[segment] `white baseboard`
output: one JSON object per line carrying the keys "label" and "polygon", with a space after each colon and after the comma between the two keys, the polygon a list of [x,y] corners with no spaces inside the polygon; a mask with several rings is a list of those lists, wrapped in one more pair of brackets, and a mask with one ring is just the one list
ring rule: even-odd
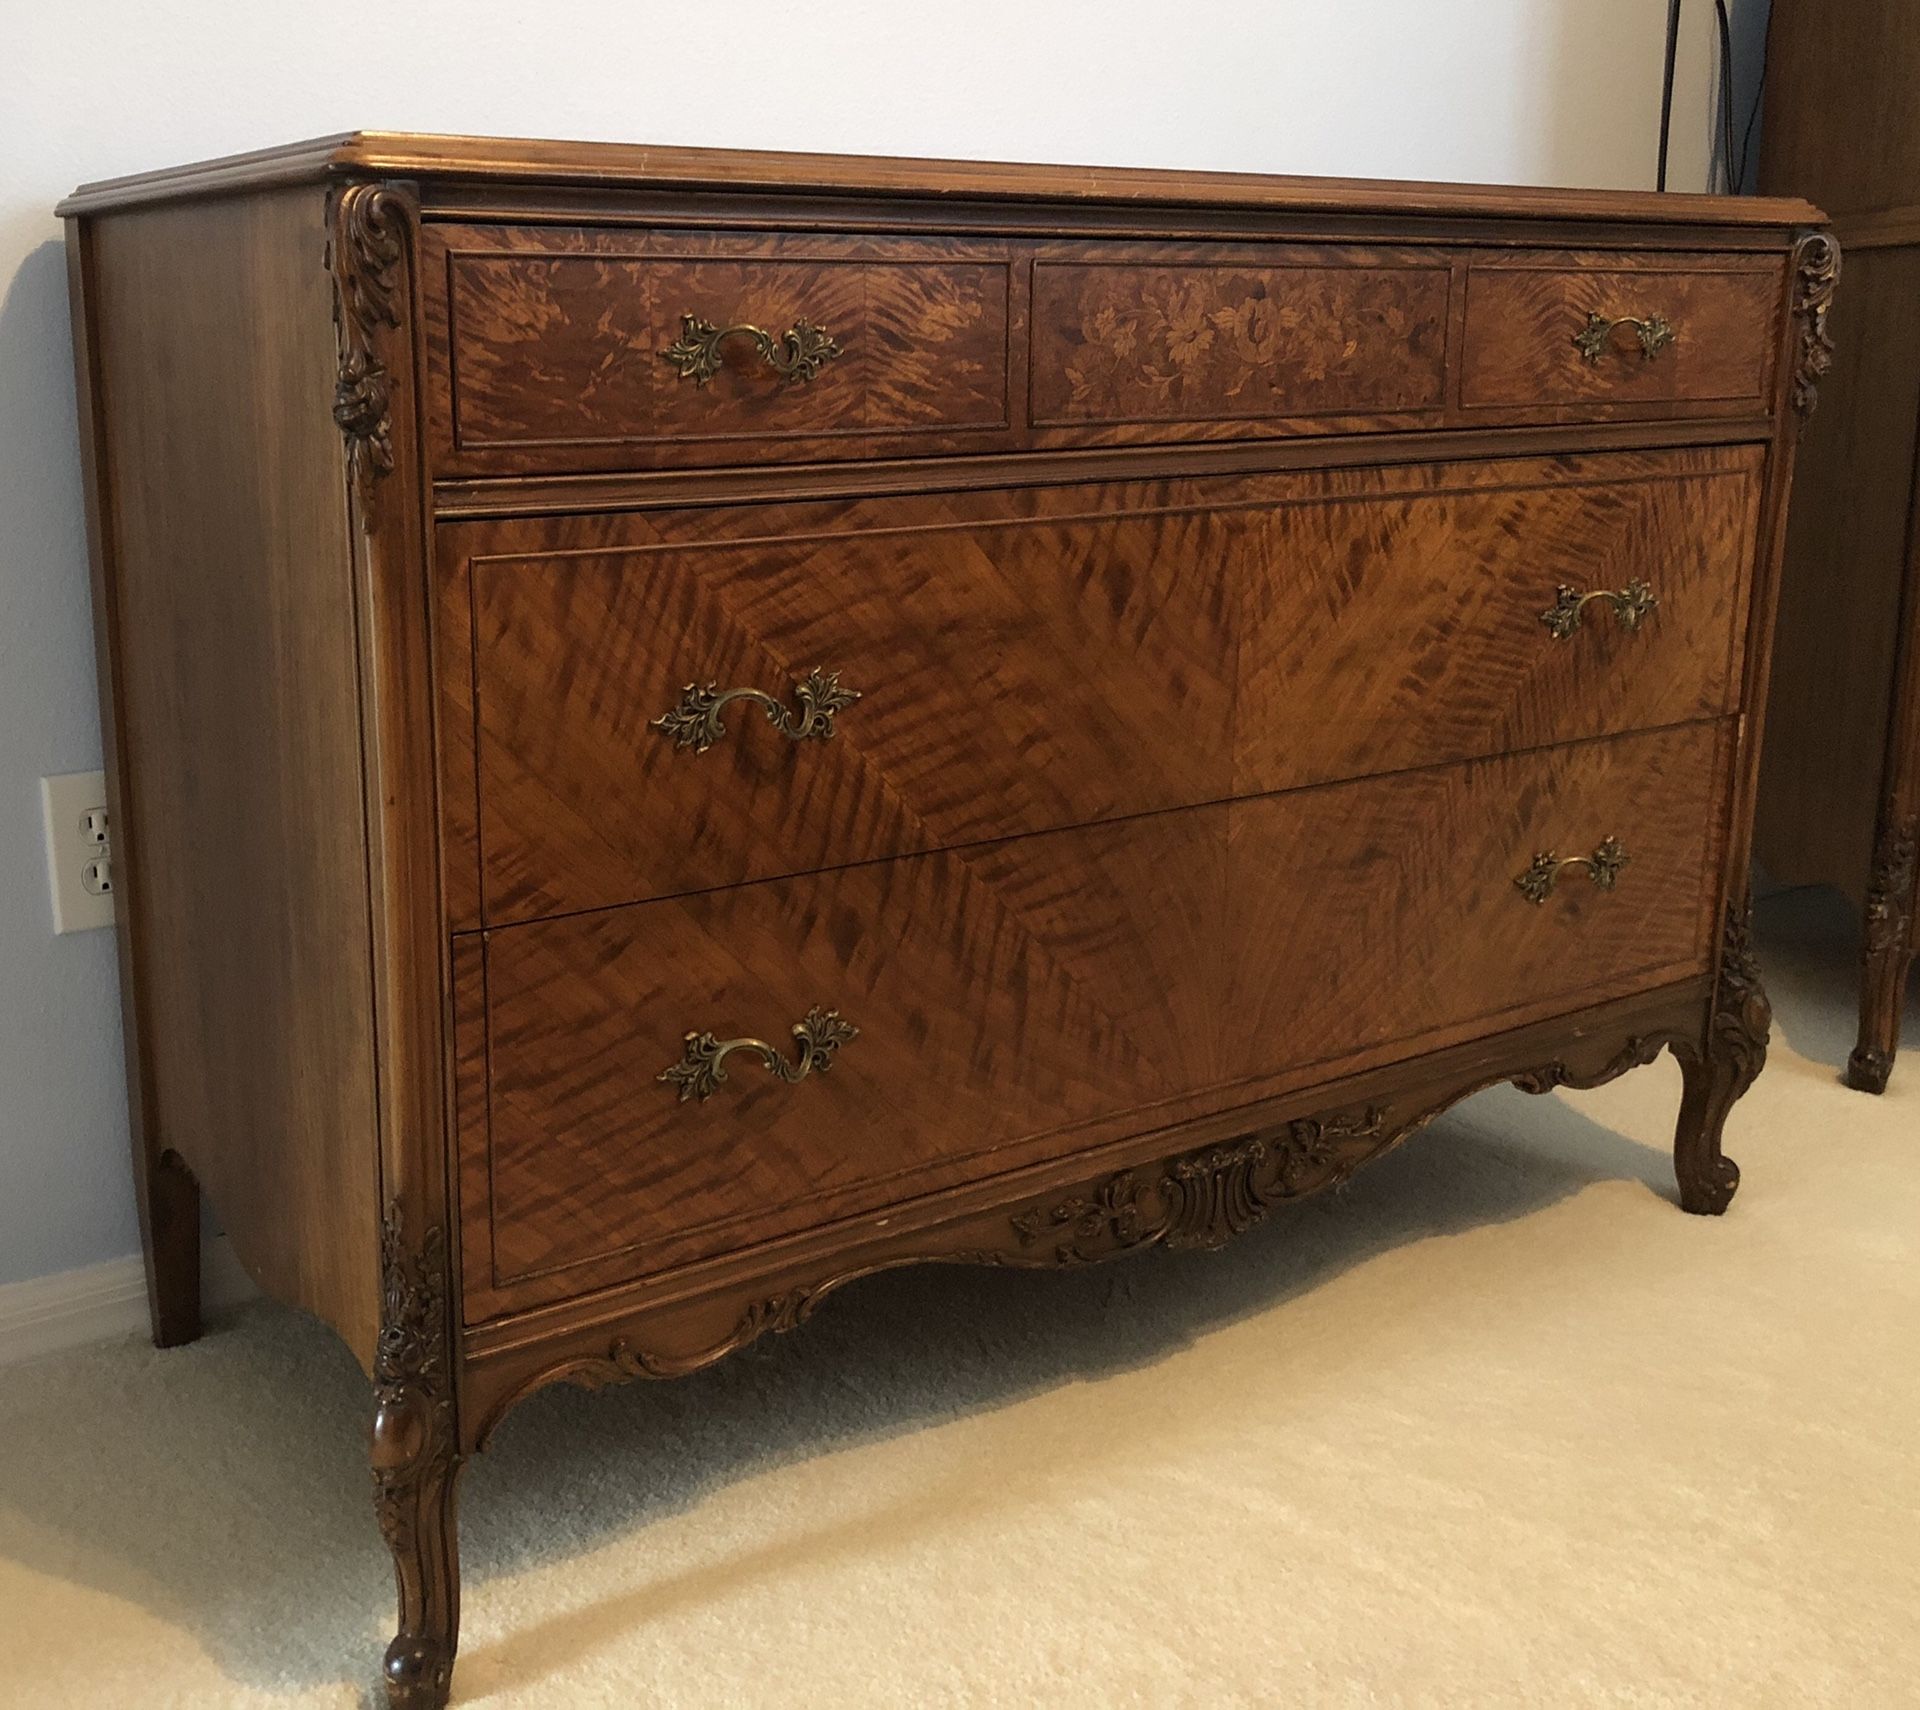
{"label": "white baseboard", "polygon": [[[55,1352],[147,1332],[148,1314],[143,1260],[137,1255],[50,1276],[0,1286],[0,1366]],[[258,1294],[225,1236],[217,1236],[203,1243],[203,1306],[212,1311],[235,1305]]]}

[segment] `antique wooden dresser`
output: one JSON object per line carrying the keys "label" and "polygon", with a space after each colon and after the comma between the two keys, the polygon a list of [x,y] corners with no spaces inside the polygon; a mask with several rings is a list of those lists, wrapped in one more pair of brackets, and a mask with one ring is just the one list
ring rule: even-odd
{"label": "antique wooden dresser", "polygon": [[545,1384],[681,1375],[803,1320],[842,1283],[916,1260],[1052,1266],[1221,1241],[1395,1144],[1477,1088],[1594,1085],[1672,1049],[1685,1068],[1675,1156],[1682,1207],[1720,1213],[1737,1185],[1721,1125],[1762,1064],[1770,1020],[1748,940],[1747,866],[1776,573],[1794,445],[1824,366],[1838,254],[1805,203],[799,157],[360,134],[81,190],[66,205],[91,505],[136,1147],[157,1340],[195,1335],[201,1189],[264,1290],[336,1325],[371,1374],[376,1511],[396,1564],[401,1615],[385,1673],[396,1706],[445,1701],[457,1634],[454,1479],[512,1404]]}
{"label": "antique wooden dresser", "polygon": [[1755,841],[1761,861],[1775,881],[1834,885],[1861,911],[1861,1016],[1846,1079],[1861,1091],[1884,1092],[1896,1054],[1910,970],[1920,954],[1920,477],[1920,0],[1773,0],[1761,182],[1819,196],[1854,262],[1844,310],[1834,322],[1835,362],[1821,433],[1811,442],[1787,539],[1780,603],[1786,623],[1770,704],[1771,742],[1761,780]]}

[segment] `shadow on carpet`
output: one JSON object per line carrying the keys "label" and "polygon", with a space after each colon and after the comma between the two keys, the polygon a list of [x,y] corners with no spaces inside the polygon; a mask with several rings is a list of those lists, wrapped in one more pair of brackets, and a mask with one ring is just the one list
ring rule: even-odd
{"label": "shadow on carpet", "polygon": [[[1559,1101],[1499,1089],[1462,1106],[1341,1190],[1289,1208],[1220,1253],[1162,1253],[1079,1272],[1038,1273],[933,1267],[895,1271],[848,1286],[797,1335],[766,1339],[703,1374],[596,1394],[550,1388],[519,1407],[467,1473],[462,1496],[466,1585],[599,1548],[750,1474],[1154,1362],[1221,1327],[1269,1312],[1387,1250],[1533,1215],[1598,1180],[1632,1180],[1673,1199],[1669,1156],[1598,1126]],[[230,1677],[251,1687],[310,1688],[368,1669],[387,1635],[390,1573],[373,1522],[364,1452],[366,1380],[329,1331],[289,1311],[261,1303],[188,1348],[161,1355],[134,1343],[49,1359],[8,1373],[0,1407],[0,1550],[24,1564],[136,1602],[193,1634]],[[1445,1336],[1446,1304],[1434,1302],[1435,1336]],[[1369,1358],[1363,1334],[1348,1352],[1352,1363]]]}

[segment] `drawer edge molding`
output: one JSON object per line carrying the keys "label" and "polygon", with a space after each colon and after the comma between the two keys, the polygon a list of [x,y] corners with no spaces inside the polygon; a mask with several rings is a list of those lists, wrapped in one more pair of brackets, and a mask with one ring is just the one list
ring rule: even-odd
{"label": "drawer edge molding", "polygon": [[[1753,957],[1750,901],[1726,905],[1718,979],[1685,982],[1528,1026],[1291,1097],[1238,1132],[1217,1132],[1204,1143],[1061,1177],[1048,1189],[988,1182],[964,1192],[956,1209],[937,1206],[916,1227],[895,1229],[898,1215],[866,1222],[865,1240],[827,1240],[814,1259],[753,1270],[751,1260],[723,1265],[735,1278],[703,1287],[667,1277],[643,1288],[537,1310],[467,1332],[470,1445],[482,1448],[509,1410],[539,1390],[562,1381],[591,1390],[631,1380],[674,1378],[708,1367],[766,1335],[797,1330],[830,1295],[858,1279],[911,1264],[958,1263],[1034,1269],[1073,1268],[1152,1249],[1214,1249],[1255,1227],[1284,1204],[1341,1183],[1475,1093],[1508,1083],[1532,1094],[1604,1085],[1671,1049],[1689,1075],[1727,1106],[1751,1083],[1765,1059],[1771,1013]],[[1682,1208],[1709,1213],[1723,1210],[1739,1180],[1738,1168],[1683,1117],[1674,1152]]]}
{"label": "drawer edge molding", "polygon": [[[1315,437],[1065,447],[920,458],[875,458],[862,461],[546,475],[441,478],[434,483],[435,516],[444,525],[531,517],[937,494],[985,487],[1020,488],[1201,477],[1262,475],[1380,466],[1381,435],[1356,432]],[[1772,438],[1772,421],[1763,411],[1743,416],[1639,419],[1507,426],[1466,425],[1392,435],[1392,466],[1412,467],[1439,462],[1764,446]]]}

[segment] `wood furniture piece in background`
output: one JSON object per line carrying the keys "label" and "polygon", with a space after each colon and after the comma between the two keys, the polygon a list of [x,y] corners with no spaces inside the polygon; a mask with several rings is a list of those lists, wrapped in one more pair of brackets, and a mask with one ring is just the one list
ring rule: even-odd
{"label": "wood furniture piece in background", "polygon": [[1747,867],[1778,548],[1799,423],[1823,367],[1837,255],[1805,203],[754,155],[359,135],[82,190],[66,204],[94,544],[136,1153],[157,1339],[195,1335],[199,1188],[264,1290],[337,1326],[374,1381],[373,1480],[401,1603],[385,1673],[394,1705],[443,1703],[457,1638],[455,1475],[515,1401],[546,1384],[681,1375],[803,1318],[848,1280],[916,1260],[1068,1266],[1153,1246],[1213,1245],[1347,1173],[1481,1087],[1595,1085],[1672,1048],[1685,1069],[1675,1159],[1683,1207],[1720,1213],[1737,1185],[1721,1126],[1764,1060],[1769,1017],[1750,948]]}
{"label": "wood furniture piece in background", "polygon": [[1833,321],[1836,356],[1819,430],[1806,447],[1789,527],[1783,584],[1782,629],[1759,806],[1757,854],[1773,879],[1839,886],[1863,912],[1863,983],[1859,1040],[1846,1069],[1850,1084],[1865,1091],[1884,1092],[1893,1065],[1909,972],[1920,946],[1920,551],[1920,0],[1773,0],[1760,182],[1765,189],[1816,196],[1830,212],[1851,260],[1845,309]]}

